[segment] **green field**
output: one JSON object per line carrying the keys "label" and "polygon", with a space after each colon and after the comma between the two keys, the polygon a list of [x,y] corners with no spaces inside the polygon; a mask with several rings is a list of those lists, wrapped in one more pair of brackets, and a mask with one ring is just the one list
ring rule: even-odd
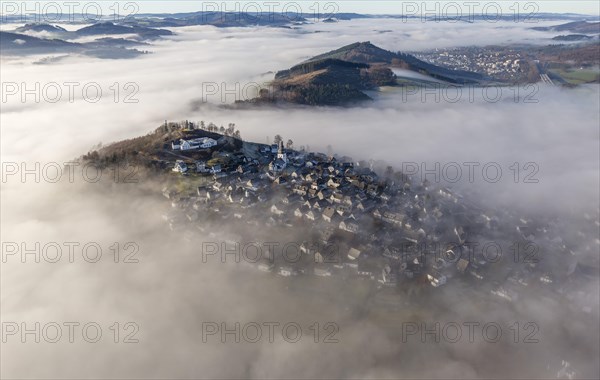
{"label": "green field", "polygon": [[593,82],[598,80],[600,76],[600,70],[596,69],[560,69],[552,69],[551,72],[561,77],[566,81],[571,84],[580,84]]}

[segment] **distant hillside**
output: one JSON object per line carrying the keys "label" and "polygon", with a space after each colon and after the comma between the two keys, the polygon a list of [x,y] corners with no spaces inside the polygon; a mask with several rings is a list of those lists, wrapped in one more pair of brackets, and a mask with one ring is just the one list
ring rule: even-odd
{"label": "distant hillside", "polygon": [[164,36],[169,36],[174,34],[170,30],[153,28],[136,25],[123,25],[110,22],[99,22],[81,28],[74,31],[68,31],[61,27],[43,23],[27,24],[12,31],[14,33],[32,35],[30,34],[45,33],[49,34],[55,38],[59,38],[64,40],[75,39],[81,37],[109,35],[137,35],[136,40],[144,40],[155,39]]}
{"label": "distant hillside", "polygon": [[[55,25],[37,23],[24,25],[11,32],[1,32],[2,48],[4,53],[15,55],[28,55],[58,53],[78,53],[104,59],[122,59],[133,58],[146,53],[130,47],[148,45],[147,41],[174,34],[170,30],[157,29],[140,26],[134,26],[120,25],[109,22],[102,22],[82,27],[75,31],[70,31]],[[84,43],[70,42],[81,37],[90,37],[95,36],[100,37],[92,41]],[[118,38],[102,37],[108,35],[120,35],[125,38]]]}
{"label": "distant hillside", "polygon": [[576,41],[589,40],[593,37],[582,34],[570,34],[568,35],[560,35],[552,38],[552,40],[559,41],[565,41],[569,42],[570,41]]}
{"label": "distant hillside", "polygon": [[545,27],[533,27],[532,30],[543,31],[555,31],[560,32],[567,31],[572,33],[587,34],[600,34],[600,22],[575,21],[567,23],[553,26]]}
{"label": "distant hillside", "polygon": [[73,43],[58,39],[44,39],[22,34],[0,31],[0,45],[3,52],[36,53],[34,54],[64,52],[73,52],[81,50],[83,47],[81,44]]}
{"label": "distant hillside", "polygon": [[478,84],[487,79],[481,74],[465,71],[448,69],[425,62],[409,54],[391,52],[380,48],[368,42],[357,42],[323,54],[311,58],[307,62],[332,58],[352,62],[372,65],[376,64],[405,69],[417,72],[446,82],[458,84]]}
{"label": "distant hillside", "polygon": [[543,63],[555,66],[559,65],[597,67],[600,63],[600,41],[595,41],[564,45],[553,45],[528,48],[528,52],[538,60]]}
{"label": "distant hillside", "polygon": [[391,52],[380,48],[368,42],[356,42],[317,56],[313,57],[306,61],[307,62],[316,61],[330,58],[359,63],[369,64],[382,63],[391,64],[393,59],[398,58],[397,54]]}
{"label": "distant hillside", "polygon": [[149,45],[148,43],[141,41],[119,38],[103,37],[104,38],[99,38],[91,42],[86,45],[98,45],[104,47],[127,47],[140,46]]}
{"label": "distant hillside", "polygon": [[[307,105],[344,105],[371,99],[362,91],[376,86],[371,75],[372,70],[368,65],[349,62],[333,59],[328,59],[320,61],[300,64],[288,70],[278,72],[270,86],[270,91],[263,89],[259,97],[248,101],[237,102],[237,105],[254,105],[280,103],[289,103]],[[393,73],[389,71],[390,81],[394,82]]]}
{"label": "distant hillside", "polygon": [[301,16],[292,14],[288,15],[279,12],[269,13],[260,13],[246,12],[242,14],[234,12],[212,12],[197,12],[173,14],[156,14],[140,15],[125,22],[131,25],[142,25],[150,27],[176,27],[196,25],[211,25],[217,27],[237,27],[268,26],[282,27],[295,23],[302,23],[307,21]]}
{"label": "distant hillside", "polygon": [[382,86],[398,86],[397,77],[390,68],[401,68],[414,71],[452,84],[480,84],[488,81],[483,75],[471,72],[450,70],[424,62],[409,54],[394,53],[380,48],[368,42],[357,42],[314,57],[288,69],[277,72],[269,90],[264,89],[258,97],[249,101],[241,101],[236,104],[266,104],[282,102],[309,105],[345,105],[371,99],[364,91],[377,89]]}
{"label": "distant hillside", "polygon": [[157,38],[164,36],[173,35],[171,31],[163,29],[157,29],[140,26],[133,26],[119,25],[109,22],[98,23],[84,27],[74,32],[78,36],[104,35],[108,35],[112,34],[116,35],[123,34],[138,34],[142,39]]}
{"label": "distant hillside", "polygon": [[[404,20],[409,19],[422,20],[423,16],[415,14],[364,14],[344,12],[336,12],[329,15],[312,11],[307,8],[308,12],[300,13],[295,13],[295,7],[289,7],[287,11],[275,4],[274,10],[269,12],[266,6],[262,12],[252,12],[248,8],[248,12],[206,11],[171,13],[138,13],[128,16],[125,22],[131,25],[138,25],[150,27],[166,27],[200,25],[213,25],[218,27],[239,26],[253,27],[257,25],[278,27],[314,21],[319,22],[319,18],[340,20],[367,19],[375,20],[384,19],[399,19]],[[543,21],[554,20],[561,23],[565,20],[581,20],[590,19],[589,15],[570,13],[558,13],[536,12],[526,16],[530,19]],[[489,15],[484,13],[470,12],[469,14],[455,15],[444,17],[438,14],[425,15],[425,19],[437,22],[445,20],[467,22],[482,21],[489,22]],[[32,13],[28,15],[35,19],[59,19],[66,15],[59,13]],[[83,12],[75,12],[69,15],[71,22],[80,23],[89,22],[89,16]],[[3,23],[22,23],[23,16],[17,13],[3,15]],[[510,11],[503,14],[495,15],[498,21],[514,21],[514,16]],[[105,15],[106,19],[111,16]]]}
{"label": "distant hillside", "polygon": [[[146,53],[129,47],[137,45],[145,45],[145,43],[121,39],[107,38],[103,38],[87,43],[74,43],[58,39],[52,39],[40,38],[24,34],[5,32],[0,31],[0,46],[2,53],[8,55],[21,56],[47,54],[80,54],[103,59],[127,59],[136,57]],[[43,60],[40,62],[51,62],[51,60]]]}
{"label": "distant hillside", "polygon": [[67,34],[68,32],[67,30],[59,26],[41,23],[35,23],[31,24],[27,24],[14,30],[15,32],[27,34],[28,33],[40,33],[44,32],[48,33],[61,35],[62,34]]}

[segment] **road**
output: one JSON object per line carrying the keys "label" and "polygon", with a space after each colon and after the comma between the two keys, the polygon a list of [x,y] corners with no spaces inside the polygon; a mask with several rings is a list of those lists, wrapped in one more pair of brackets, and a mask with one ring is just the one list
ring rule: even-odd
{"label": "road", "polygon": [[543,82],[554,86],[555,84],[549,77],[548,75],[544,73],[545,74],[540,74],[540,77]]}

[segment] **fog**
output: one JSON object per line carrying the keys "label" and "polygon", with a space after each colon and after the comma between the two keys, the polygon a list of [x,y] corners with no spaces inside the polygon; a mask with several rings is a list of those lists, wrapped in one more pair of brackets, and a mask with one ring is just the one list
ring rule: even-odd
{"label": "fog", "polygon": [[[163,183],[143,177],[138,184],[87,183],[83,181],[50,183],[16,175],[2,180],[2,241],[28,244],[58,242],[99,243],[104,256],[96,263],[85,262],[77,249],[74,262],[36,263],[30,254],[22,264],[19,254],[2,261],[2,322],[33,323],[96,322],[103,328],[100,342],[88,344],[77,330],[73,344],[63,335],[59,343],[35,342],[31,334],[23,344],[17,334],[2,343],[0,375],[9,378],[412,378],[554,377],[568,360],[577,377],[598,377],[598,277],[573,291],[575,309],[567,309],[549,297],[527,297],[511,304],[490,299],[483,304],[473,289],[448,287],[425,292],[419,301],[412,300],[389,316],[360,312],[360,306],[339,295],[346,284],[322,281],[320,295],[280,278],[271,278],[215,260],[203,261],[199,249],[202,242],[221,241],[232,231],[198,231],[191,241],[166,226],[160,215],[171,205],[160,193]],[[503,88],[500,99],[492,101],[476,89],[472,99],[465,94],[456,102],[443,92],[426,93],[389,89],[370,94],[375,101],[355,108],[312,108],[232,110],[221,106],[244,96],[239,90],[222,98],[220,92],[270,80],[272,72],[289,67],[305,59],[352,42],[368,40],[385,49],[411,51],[453,46],[513,43],[545,43],[550,34],[528,30],[529,25],[509,23],[435,23],[359,20],[334,24],[307,25],[297,29],[193,27],[174,29],[177,35],[144,48],[153,53],[130,61],[66,57],[53,64],[31,64],[43,57],[2,58],[2,82],[26,83],[29,88],[57,83],[63,92],[57,102],[13,95],[2,101],[1,137],[2,163],[61,163],[73,160],[97,146],[149,133],[165,121],[202,120],[220,125],[235,123],[245,140],[264,142],[278,134],[310,149],[392,164],[398,171],[410,162],[432,168],[437,163],[497,163],[503,170],[498,182],[486,181],[478,168],[472,183],[464,176],[456,183],[440,180],[436,185],[449,186],[485,208],[507,210],[523,218],[542,215],[557,218],[576,258],[598,265],[598,247],[600,117],[598,84],[569,89],[547,86]],[[440,343],[415,339],[404,342],[398,336],[402,323],[499,322],[506,338],[494,344],[477,337],[474,342]],[[275,342],[237,343],[214,336],[203,342],[203,322],[228,323],[296,322],[303,327],[303,339],[293,344],[275,334]],[[513,322],[538,324],[538,343],[511,342]],[[331,321],[338,325],[337,343],[314,342],[308,328],[317,321],[324,336],[323,325]],[[102,96],[95,104],[83,98],[80,88],[92,82],[102,89]],[[123,343],[126,322],[136,323],[138,343]],[[123,263],[127,241],[138,245],[137,263]],[[111,246],[119,241],[122,255],[116,264]],[[65,82],[79,83],[71,102]],[[119,321],[119,343],[114,343],[112,325]],[[521,169],[516,183],[510,168],[516,161]],[[536,182],[525,182],[533,162]],[[207,92],[207,86],[217,83],[219,93]],[[273,236],[275,242],[287,237]]]}

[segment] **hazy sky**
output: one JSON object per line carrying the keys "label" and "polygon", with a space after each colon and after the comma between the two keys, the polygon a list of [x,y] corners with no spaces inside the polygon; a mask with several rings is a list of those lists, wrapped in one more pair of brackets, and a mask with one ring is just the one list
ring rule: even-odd
{"label": "hazy sky", "polygon": [[[387,0],[364,1],[358,0],[328,1],[298,0],[300,1],[272,1],[272,3],[283,5],[295,2],[301,4],[303,8],[308,8],[317,2],[323,5],[330,3],[338,4],[340,12],[344,12],[401,14],[403,9],[409,9],[409,3],[415,4],[426,13],[436,9],[436,2],[441,10],[452,4],[458,4],[461,8],[468,9],[468,3],[472,3],[475,9],[482,9],[486,4],[495,3],[499,4],[506,9],[514,5],[517,1],[508,0],[490,1],[409,1]],[[594,14],[600,14],[598,1],[590,0],[562,1],[558,0],[545,0],[543,1],[520,1],[521,12],[533,11],[534,7],[525,10],[525,4],[534,4],[539,8],[539,12],[575,13]],[[235,1],[230,0],[224,1],[209,1],[181,0],[169,2],[158,0],[137,1],[141,10],[145,9],[149,11],[164,12],[192,11],[202,9],[202,5],[226,3],[230,4],[239,3],[243,8],[245,4],[253,3],[261,5],[269,1],[253,1],[249,0]],[[447,8],[449,13],[451,8]]]}
{"label": "hazy sky", "polygon": [[[591,14],[596,15],[600,14],[600,4],[594,0],[561,1],[557,0],[531,1],[502,0],[490,1],[481,0],[475,1],[468,0],[452,1],[409,1],[387,0],[364,1],[356,0],[328,1],[306,0],[261,0],[257,1],[247,0],[223,0],[209,1],[187,0],[166,1],[162,0],[142,0],[138,1],[120,0],[98,0],[80,2],[81,7],[88,3],[97,3],[108,9],[114,9],[116,3],[120,3],[120,7],[124,8],[125,4],[135,4],[139,11],[147,13],[162,12],[189,12],[203,10],[213,10],[215,6],[228,10],[234,10],[236,5],[243,9],[251,10],[250,5],[258,6],[265,12],[271,3],[274,10],[282,9],[288,5],[291,12],[294,8],[289,4],[299,4],[303,12],[312,13],[316,8],[315,4],[320,3],[319,7],[335,7],[336,12],[351,12],[381,14],[401,14],[413,13],[416,6],[419,11],[426,13],[433,11],[456,14],[457,5],[462,13],[468,12],[468,8],[474,9],[476,14],[482,11],[487,5],[490,11],[494,11],[494,6],[499,5],[505,14],[513,12],[518,8],[522,14],[545,12]],[[35,9],[35,4],[43,8],[45,2],[26,0],[27,1],[11,2],[15,4],[27,4],[28,9]],[[2,5],[2,10],[6,13],[6,5]],[[66,1],[58,1],[49,3],[66,3]],[[127,13],[123,8],[121,13]],[[325,13],[328,9],[322,9]],[[11,3],[7,1],[3,4]]]}

